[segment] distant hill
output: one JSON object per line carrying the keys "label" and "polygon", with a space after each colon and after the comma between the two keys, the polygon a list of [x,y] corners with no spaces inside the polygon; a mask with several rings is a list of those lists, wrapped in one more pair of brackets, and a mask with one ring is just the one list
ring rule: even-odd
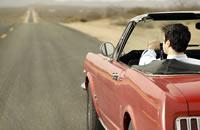
{"label": "distant hill", "polygon": [[54,2],[54,4],[66,5],[81,6],[96,6],[94,7],[98,6],[102,7],[103,5],[103,7],[108,6],[126,7],[167,7],[172,3],[168,2],[167,3],[165,2],[160,2],[144,1],[139,2],[131,1],[115,2],[90,2],[92,1],[88,2],[74,1],[76,2]]}

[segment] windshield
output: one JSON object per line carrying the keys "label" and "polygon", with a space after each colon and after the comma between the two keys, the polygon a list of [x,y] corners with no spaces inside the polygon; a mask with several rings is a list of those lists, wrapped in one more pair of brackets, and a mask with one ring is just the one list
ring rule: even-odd
{"label": "windshield", "polygon": [[[157,40],[161,42],[162,44],[163,40],[163,34],[161,30],[161,28],[165,25],[175,23],[181,23],[187,26],[188,26],[189,29],[191,33],[191,37],[190,44],[196,44],[200,45],[200,40],[199,36],[200,34],[200,30],[196,29],[196,23],[200,21],[194,20],[184,20],[186,21],[180,20],[182,21],[151,21],[145,22],[143,21],[138,23],[134,29],[127,42],[123,51],[125,53],[127,53],[131,51],[132,50],[142,50],[146,48],[148,43],[153,40]],[[200,48],[193,47],[191,48],[187,48],[190,49],[200,49]]]}

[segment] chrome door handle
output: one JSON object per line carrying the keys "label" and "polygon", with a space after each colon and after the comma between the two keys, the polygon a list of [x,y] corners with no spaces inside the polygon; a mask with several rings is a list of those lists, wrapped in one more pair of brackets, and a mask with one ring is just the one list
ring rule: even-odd
{"label": "chrome door handle", "polygon": [[112,73],[112,77],[114,80],[118,80],[119,76],[119,74],[117,73]]}

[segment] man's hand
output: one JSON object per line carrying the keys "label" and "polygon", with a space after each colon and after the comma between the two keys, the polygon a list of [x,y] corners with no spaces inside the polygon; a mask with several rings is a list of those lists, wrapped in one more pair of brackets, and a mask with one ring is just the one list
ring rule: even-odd
{"label": "man's hand", "polygon": [[160,42],[155,40],[148,43],[150,44],[147,45],[147,49],[156,50],[160,50]]}

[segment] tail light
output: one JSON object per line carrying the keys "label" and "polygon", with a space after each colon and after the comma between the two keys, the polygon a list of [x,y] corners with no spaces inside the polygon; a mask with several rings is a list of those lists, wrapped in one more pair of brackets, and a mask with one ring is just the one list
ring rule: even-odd
{"label": "tail light", "polygon": [[176,120],[176,130],[200,130],[200,117],[178,117]]}

